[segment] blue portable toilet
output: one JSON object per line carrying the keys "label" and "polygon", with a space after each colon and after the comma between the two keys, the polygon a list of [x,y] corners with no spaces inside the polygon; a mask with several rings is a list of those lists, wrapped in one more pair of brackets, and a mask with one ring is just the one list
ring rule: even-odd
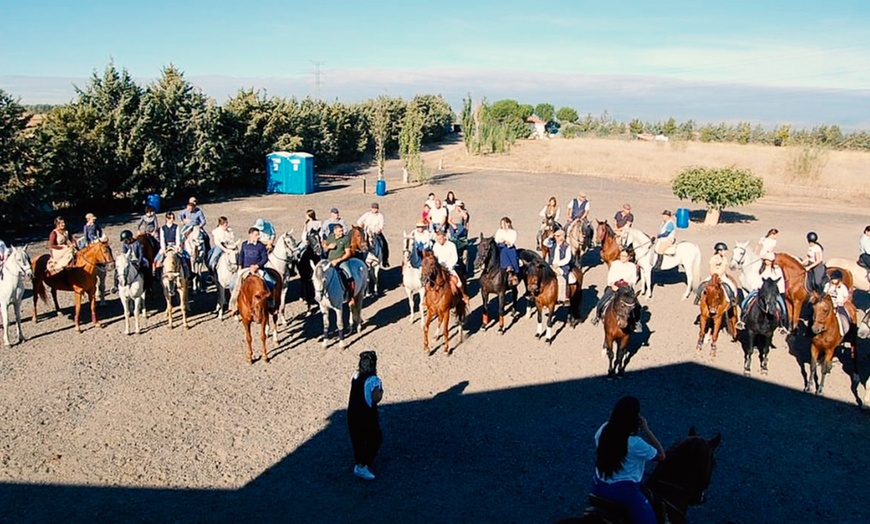
{"label": "blue portable toilet", "polygon": [[308,153],[273,152],[266,156],[267,180],[267,193],[308,194],[314,192],[315,188],[314,179],[314,156]]}

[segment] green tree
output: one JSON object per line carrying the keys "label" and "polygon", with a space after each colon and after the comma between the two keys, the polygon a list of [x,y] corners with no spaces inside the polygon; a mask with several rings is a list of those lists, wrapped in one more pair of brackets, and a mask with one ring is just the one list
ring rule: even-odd
{"label": "green tree", "polygon": [[634,117],[629,124],[629,131],[634,135],[641,134],[644,130],[644,123],[640,120]]}
{"label": "green tree", "polygon": [[536,106],[533,113],[543,120],[547,122],[553,121],[555,117],[555,107],[551,104],[545,103],[541,103]]}
{"label": "green tree", "polygon": [[676,134],[677,130],[677,125],[674,117],[670,117],[667,121],[663,126],[662,130],[662,134],[667,136],[672,137]]}
{"label": "green tree", "polygon": [[578,120],[579,116],[576,110],[570,107],[560,107],[556,113],[556,117],[560,123],[566,124],[567,123],[574,123]]}
{"label": "green tree", "polygon": [[722,209],[746,204],[764,196],[763,178],[753,175],[751,171],[734,167],[716,168],[695,166],[684,169],[672,180],[672,190],[679,199],[688,199],[694,202],[705,202],[707,211],[704,224],[716,226]]}
{"label": "green tree", "polygon": [[421,147],[423,135],[424,119],[418,106],[412,102],[409,106],[408,110],[405,114],[402,124],[400,135],[399,155],[403,162],[403,166],[408,179],[417,182],[424,181],[427,177],[427,173],[424,166],[421,154]]}
{"label": "green tree", "polygon": [[417,95],[412,99],[411,104],[417,110],[422,121],[422,143],[431,143],[440,141],[450,132],[455,118],[453,111],[449,104],[443,96],[439,95]]}
{"label": "green tree", "polygon": [[28,221],[40,221],[50,210],[51,192],[45,183],[44,171],[36,170],[37,160],[34,154],[34,146],[32,134],[26,128],[30,116],[22,106],[9,94],[0,88],[0,218],[5,228],[12,230]]}
{"label": "green tree", "polygon": [[381,95],[377,100],[371,118],[371,131],[375,145],[375,156],[379,180],[383,179],[386,154],[386,143],[388,138],[390,119],[388,104],[388,97]]}

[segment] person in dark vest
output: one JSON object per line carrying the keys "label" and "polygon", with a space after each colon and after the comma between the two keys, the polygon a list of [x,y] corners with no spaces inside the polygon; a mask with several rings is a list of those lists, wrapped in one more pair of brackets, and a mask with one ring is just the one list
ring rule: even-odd
{"label": "person in dark vest", "polygon": [[167,249],[174,249],[182,258],[182,268],[186,279],[190,280],[190,268],[188,256],[183,247],[180,227],[175,221],[175,215],[172,211],[165,214],[165,223],[159,230],[159,237],[160,249],[155,258],[155,267],[162,267],[163,260]]}
{"label": "person in dark vest", "polygon": [[558,283],[559,291],[558,300],[563,301],[568,300],[567,294],[569,277],[573,264],[573,254],[569,244],[566,240],[564,230],[560,229],[554,232],[552,237],[546,241],[548,245],[549,250],[547,262],[557,274],[559,279]]}
{"label": "person in dark vest", "polygon": [[573,223],[579,221],[581,225],[585,242],[591,242],[594,233],[589,219],[591,211],[591,206],[584,191],[580,191],[577,198],[571,200],[567,209],[569,219],[565,229],[568,230]]}
{"label": "person in dark vest", "polygon": [[[236,314],[239,295],[241,288],[241,282],[251,274],[257,275],[263,279],[269,292],[274,288],[275,282],[264,268],[268,262],[268,254],[266,246],[260,240],[260,230],[254,226],[248,229],[248,240],[241,244],[237,258],[239,270],[230,285],[231,293],[228,313],[231,317]],[[270,296],[270,306],[272,305]]]}
{"label": "person in dark vest", "polygon": [[367,480],[375,480],[375,475],[369,470],[382,444],[382,433],[379,422],[378,405],[383,396],[383,387],[381,379],[377,375],[377,357],[375,351],[365,351],[360,354],[358,369],[352,379],[347,413],[348,427],[354,455],[354,466],[353,473],[360,478]]}
{"label": "person in dark vest", "polygon": [[[78,248],[81,249],[91,244],[105,240],[102,229],[96,222],[97,217],[92,212],[85,215],[86,222],[83,228],[82,236],[79,241]],[[96,267],[96,274],[98,283],[97,288],[97,298],[100,306],[105,306],[107,266],[99,263]],[[117,281],[117,275],[113,278]]]}

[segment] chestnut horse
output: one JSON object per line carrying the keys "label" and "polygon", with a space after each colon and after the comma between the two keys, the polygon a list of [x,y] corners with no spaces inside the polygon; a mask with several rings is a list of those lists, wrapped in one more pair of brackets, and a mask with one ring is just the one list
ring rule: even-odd
{"label": "chestnut horse", "polygon": [[143,268],[143,275],[146,293],[146,297],[152,294],[158,290],[155,285],[153,266],[156,255],[159,250],[159,243],[152,235],[142,232],[135,237],[135,241],[139,242],[144,257],[148,263],[146,268]]}
{"label": "chestnut horse", "polygon": [[709,323],[712,319],[711,344],[711,355],[715,360],[719,333],[724,319],[726,328],[732,338],[732,342],[737,340],[736,317],[737,304],[731,304],[728,299],[723,284],[718,275],[714,273],[705,287],[700,298],[700,332],[697,347],[698,351],[702,350]]}
{"label": "chestnut horse", "polygon": [[[626,348],[639,316],[636,312],[639,308],[639,304],[633,288],[628,285],[622,285],[617,288],[611,300],[605,308],[602,315],[603,319],[602,323],[605,334],[603,348],[606,352],[609,361],[608,378],[620,377],[624,375],[626,355]],[[614,354],[613,347],[614,342],[617,346],[617,350]]]}
{"label": "chestnut horse", "polygon": [[269,291],[263,278],[250,274],[241,282],[236,284],[241,286],[238,299],[238,310],[246,339],[247,349],[246,355],[248,364],[253,364],[251,323],[256,321],[260,326],[260,337],[262,348],[263,359],[266,363],[270,362],[267,351],[266,342],[269,328],[273,331],[274,343],[278,344],[277,319],[283,292],[283,276],[271,268],[265,268],[275,283],[273,290]]}
{"label": "chestnut horse", "polygon": [[[703,504],[706,500],[705,492],[711,481],[715,463],[714,453],[721,442],[721,434],[717,434],[709,440],[698,436],[693,425],[685,439],[665,450],[666,459],[657,465],[644,484],[651,496],[650,501],[658,522],[667,522],[675,524],[683,524],[687,522],[687,511],[690,506]],[[624,507],[615,502],[589,494],[589,506],[582,517],[565,519],[559,523],[581,522],[628,522],[628,514]]]}
{"label": "chestnut horse", "polygon": [[[822,395],[826,376],[831,370],[831,365],[835,350],[847,337],[851,347],[851,356],[853,363],[857,366],[857,311],[850,298],[844,305],[849,318],[849,326],[846,335],[841,335],[838,316],[831,297],[826,294],[819,294],[814,292],[811,298],[813,309],[811,352],[809,365],[810,373],[803,372],[805,383],[804,391],[809,393],[812,381],[817,395]],[[824,362],[820,377],[817,369],[822,355],[824,355]]]}
{"label": "chestnut horse", "polygon": [[450,355],[449,338],[449,322],[451,309],[455,312],[459,325],[459,338],[460,344],[464,339],[464,323],[466,315],[466,307],[461,290],[455,287],[450,271],[440,265],[430,250],[424,250],[421,266],[422,272],[421,277],[425,287],[426,318],[423,325],[423,343],[424,351],[429,355],[429,325],[434,316],[438,317],[444,340],[444,352]]}
{"label": "chestnut horse", "polygon": [[616,260],[619,255],[620,247],[614,231],[607,221],[596,221],[595,236],[595,241],[600,246],[600,257],[609,269],[612,262]]}
{"label": "chestnut horse", "polygon": [[[545,263],[532,263],[526,265],[526,277],[525,281],[528,292],[534,297],[537,313],[537,325],[536,338],[541,338],[544,333],[542,319],[543,309],[548,309],[546,335],[544,339],[548,344],[552,343],[553,336],[552,329],[555,319],[555,311],[560,298],[558,276],[551,266]],[[568,285],[569,307],[566,323],[570,322],[573,329],[580,322],[580,316],[582,300],[582,291],[583,273],[581,269],[573,266],[572,271],[576,281]]]}
{"label": "chestnut horse", "polygon": [[[798,327],[803,307],[811,293],[807,286],[807,272],[803,265],[793,256],[782,253],[776,253],[775,263],[781,267],[786,281],[786,289],[785,296],[792,332]],[[834,269],[840,269],[843,275],[843,282],[852,292],[853,286],[853,277],[850,270],[843,268],[832,267],[827,267],[826,272],[829,276]]]}
{"label": "chestnut horse", "polygon": [[93,324],[97,327],[101,327],[96,314],[96,289],[97,285],[96,266],[102,264],[114,264],[114,259],[108,241],[99,241],[91,244],[77,252],[74,263],[62,271],[53,275],[47,275],[47,265],[50,255],[45,253],[33,262],[33,322],[37,323],[37,306],[39,297],[47,303],[45,284],[50,287],[54,305],[55,314],[60,310],[57,300],[57,290],[75,292],[75,311],[74,320],[77,333],[81,332],[80,317],[82,295],[87,292],[90,305]]}

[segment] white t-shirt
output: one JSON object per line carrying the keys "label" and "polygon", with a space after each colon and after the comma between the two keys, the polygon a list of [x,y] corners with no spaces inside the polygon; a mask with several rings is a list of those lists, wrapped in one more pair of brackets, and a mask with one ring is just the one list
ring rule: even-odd
{"label": "white t-shirt", "polygon": [[612,262],[607,274],[607,285],[609,286],[621,280],[622,280],[631,285],[636,283],[638,278],[637,273],[637,266],[631,262],[624,262],[620,260],[616,260]]}
{"label": "white t-shirt", "polygon": [[[373,407],[372,394],[375,389],[379,389],[383,390],[382,382],[380,378],[376,375],[372,375],[366,379],[363,387],[364,391],[364,398],[366,402],[369,407]],[[358,372],[354,374],[353,379],[356,379],[358,376]]]}
{"label": "white t-shirt", "polygon": [[428,218],[431,224],[435,226],[439,226],[445,223],[448,216],[448,212],[447,208],[443,206],[439,208],[432,207],[429,212]]}
{"label": "white t-shirt", "polygon": [[213,242],[215,247],[228,247],[232,245],[235,241],[233,231],[229,228],[225,229],[219,226],[212,231]]}
{"label": "white t-shirt", "polygon": [[821,247],[817,244],[809,244],[807,252],[807,260],[811,263],[819,261],[823,259],[823,252]]}
{"label": "white t-shirt", "polygon": [[773,253],[777,242],[776,238],[770,237],[764,237],[759,240],[760,249],[759,247],[759,256],[763,259],[767,253]]}
{"label": "white t-shirt", "polygon": [[496,243],[504,243],[511,246],[515,246],[517,241],[517,231],[513,229],[509,229],[499,228],[495,234],[494,239]]}
{"label": "white t-shirt", "polygon": [[[614,483],[622,481],[631,481],[636,483],[640,483],[642,479],[646,462],[652,460],[658,455],[658,451],[654,447],[647,443],[639,436],[633,435],[628,437],[628,447],[626,456],[624,460],[622,469],[614,473],[611,478],[605,480],[596,467],[595,474],[596,478],[606,483]],[[600,436],[607,423],[606,421],[597,431],[594,438],[597,449]]]}
{"label": "white t-shirt", "polygon": [[433,254],[441,265],[452,270],[458,263],[458,253],[455,244],[449,241],[445,241],[443,245],[436,241],[433,246],[432,249]]}
{"label": "white t-shirt", "polygon": [[357,221],[357,225],[364,228],[365,231],[369,233],[378,233],[383,231],[385,222],[384,215],[379,212],[368,211],[361,216]]}

